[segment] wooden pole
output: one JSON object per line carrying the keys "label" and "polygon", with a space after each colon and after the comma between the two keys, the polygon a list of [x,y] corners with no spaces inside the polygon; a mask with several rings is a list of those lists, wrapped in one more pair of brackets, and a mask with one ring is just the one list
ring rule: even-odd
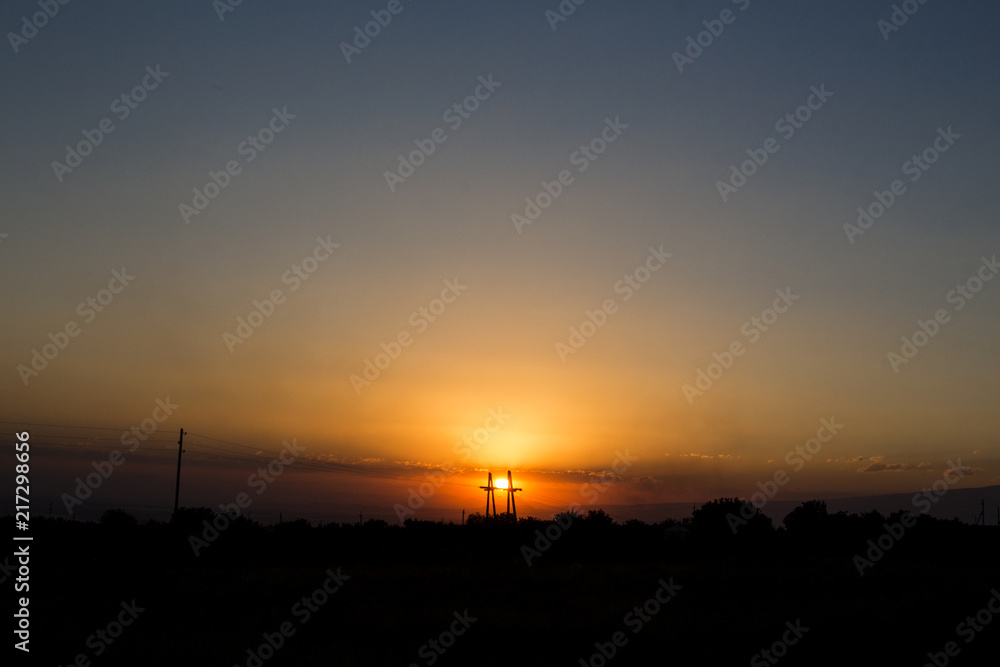
{"label": "wooden pole", "polygon": [[494,518],[496,515],[495,499],[494,490],[495,488],[493,484],[492,474],[491,471],[488,475],[488,482],[486,486],[480,486],[481,489],[485,490],[487,494],[486,501],[486,518],[488,519],[490,515],[490,503],[492,497],[493,503],[493,508]]}
{"label": "wooden pole", "polygon": [[513,514],[513,518],[516,524],[517,519],[516,510],[516,501],[514,493],[523,489],[514,487],[512,480],[512,474],[510,470],[507,471],[508,485],[508,514],[510,514],[512,509]]}
{"label": "wooden pole", "polygon": [[510,481],[510,471],[508,471],[507,499],[507,508],[506,513],[509,515],[511,512],[511,500],[512,496],[511,489],[512,485]]}
{"label": "wooden pole", "polygon": [[185,433],[183,429],[180,429],[180,432],[178,444],[178,453],[175,491],[174,514],[176,515],[178,511],[179,499],[179,486],[180,482],[181,460],[183,449],[183,437]]}
{"label": "wooden pole", "polygon": [[510,489],[510,494],[509,494],[511,505],[513,512],[513,517],[515,524],[517,520],[516,509],[516,503],[514,494],[515,490],[512,480],[511,471],[508,471],[508,486]]}

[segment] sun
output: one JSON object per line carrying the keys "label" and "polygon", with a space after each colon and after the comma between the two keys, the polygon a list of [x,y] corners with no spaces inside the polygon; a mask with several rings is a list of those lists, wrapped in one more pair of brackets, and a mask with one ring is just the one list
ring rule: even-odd
{"label": "sun", "polygon": [[494,484],[496,488],[500,489],[504,489],[508,488],[508,482],[506,478],[499,478],[494,480]]}

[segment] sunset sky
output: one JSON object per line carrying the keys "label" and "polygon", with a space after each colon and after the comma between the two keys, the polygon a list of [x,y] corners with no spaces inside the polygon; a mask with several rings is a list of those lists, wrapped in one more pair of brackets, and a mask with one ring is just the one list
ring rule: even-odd
{"label": "sunset sky", "polygon": [[[1000,7],[987,0],[925,3],[895,29],[892,3],[735,0],[584,3],[566,17],[550,2],[245,2],[222,13],[224,2],[70,3],[36,29],[29,24],[39,4],[18,0],[0,9],[7,42],[0,57],[5,158],[0,164],[0,276],[5,324],[0,353],[0,416],[9,434],[28,430],[35,444],[34,503],[56,503],[116,447],[127,458],[87,503],[167,512],[172,508],[178,430],[189,431],[180,504],[217,506],[246,486],[247,475],[295,439],[303,461],[259,498],[289,516],[362,511],[389,516],[429,471],[455,466],[416,516],[434,519],[482,509],[486,472],[514,471],[522,511],[545,517],[565,506],[703,501],[722,496],[748,497],[781,469],[790,475],[781,500],[919,491],[960,463],[966,488],[1000,483],[1000,280],[997,187]],[[591,504],[583,487],[617,464],[625,472]],[[118,435],[144,420],[157,430],[132,453]],[[797,462],[810,437],[818,452]]]}

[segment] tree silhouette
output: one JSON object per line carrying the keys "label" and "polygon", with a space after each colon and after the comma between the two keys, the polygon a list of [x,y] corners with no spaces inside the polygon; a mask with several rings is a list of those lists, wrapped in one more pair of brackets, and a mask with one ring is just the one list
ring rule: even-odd
{"label": "tree silhouette", "polygon": [[100,522],[101,525],[112,529],[126,529],[135,527],[138,523],[137,519],[131,514],[124,510],[118,509],[108,509],[101,515]]}
{"label": "tree silhouette", "polygon": [[807,537],[813,537],[827,528],[829,517],[825,501],[817,500],[810,500],[796,507],[784,518],[783,522],[786,529],[792,535]]}
{"label": "tree silhouette", "polygon": [[719,498],[704,504],[693,513],[691,524],[692,531],[699,540],[707,542],[729,542],[738,537],[753,538],[765,536],[773,532],[773,521],[750,503],[736,498]]}
{"label": "tree silhouette", "polygon": [[612,526],[614,522],[612,517],[606,513],[603,509],[598,509],[596,510],[589,510],[586,516],[583,520],[587,525],[591,525],[595,527],[608,527]]}

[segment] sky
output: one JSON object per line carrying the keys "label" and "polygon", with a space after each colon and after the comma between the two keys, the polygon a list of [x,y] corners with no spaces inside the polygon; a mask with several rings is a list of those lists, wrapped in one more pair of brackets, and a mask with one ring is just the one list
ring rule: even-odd
{"label": "sky", "polygon": [[[51,4],[16,0],[0,10],[6,41],[0,58],[4,159],[0,164],[0,297],[6,322],[0,353],[0,417],[9,432],[32,436],[36,504],[54,503],[56,515],[118,505],[167,512],[172,508],[178,433],[188,431],[180,505],[218,506],[252,485],[247,475],[294,450],[295,461],[256,496],[259,508],[390,515],[400,503],[421,519],[481,510],[486,474],[514,471],[521,511],[547,516],[569,505],[701,502],[771,490],[782,500],[916,492],[960,467],[965,488],[999,483],[1000,293],[995,162],[999,147],[997,3],[752,1],[572,2],[123,2]],[[117,450],[124,458],[86,499],[74,489]]]}

